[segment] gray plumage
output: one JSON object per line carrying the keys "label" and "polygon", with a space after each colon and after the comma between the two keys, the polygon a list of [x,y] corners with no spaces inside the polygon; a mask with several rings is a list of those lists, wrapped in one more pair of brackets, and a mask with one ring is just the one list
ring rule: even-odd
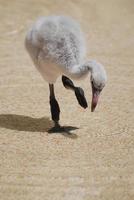
{"label": "gray plumage", "polygon": [[42,17],[37,20],[33,25],[28,32],[26,36],[25,43],[27,49],[35,65],[42,75],[47,82],[51,83],[55,83],[58,76],[62,75],[66,75],[71,78],[76,79],[82,78],[90,72],[96,86],[100,86],[104,87],[106,80],[106,74],[103,66],[99,63],[95,61],[89,61],[83,62],[86,54],[86,50],[84,37],[79,25],[76,21],[69,17],[61,16],[49,16],[47,17]]}
{"label": "gray plumage", "polygon": [[[85,43],[84,39],[83,34],[80,29],[80,27],[78,23],[72,19],[68,17],[60,16],[51,16],[47,17],[42,17],[37,20],[30,29],[27,34],[25,42],[26,46],[27,49],[33,60],[35,64],[38,69],[43,67],[43,62],[44,64],[44,68],[47,67],[47,70],[50,66],[55,68],[55,64],[59,68],[54,71],[56,69],[51,69],[51,74],[52,72],[55,74],[55,78],[54,75],[50,78],[50,76],[49,79],[52,79],[54,78],[55,80],[51,80],[51,82],[55,82],[58,75],[64,73],[69,70],[69,68],[82,63],[86,52],[85,47]],[[49,75],[49,72],[48,74],[42,76],[47,79]],[[43,74],[43,70],[40,69],[42,72]],[[57,75],[56,73],[57,70]]]}

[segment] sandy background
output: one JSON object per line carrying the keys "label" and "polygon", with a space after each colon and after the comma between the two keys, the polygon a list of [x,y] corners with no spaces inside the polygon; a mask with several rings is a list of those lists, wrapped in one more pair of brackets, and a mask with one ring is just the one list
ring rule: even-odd
{"label": "sandy background", "polygon": [[[0,0],[0,199],[3,200],[115,200],[130,200],[134,199],[134,91],[134,0],[86,0],[37,0]],[[53,126],[50,117],[48,96],[49,92],[47,83],[41,77],[34,67],[24,47],[23,43],[27,28],[40,15],[63,14],[70,15],[80,22],[83,30],[87,36],[87,42],[89,50],[88,57],[95,59],[103,63],[106,67],[108,75],[108,83],[102,94],[100,101],[95,113],[91,113],[89,108],[85,111],[78,106],[74,96],[71,92],[66,90],[62,85],[59,79],[56,85],[56,92],[61,108],[61,124],[67,126],[69,133],[55,134],[49,134],[48,130]],[[91,99],[91,92],[89,80],[75,83],[84,89],[90,107]],[[68,125],[74,127],[69,129]]]}

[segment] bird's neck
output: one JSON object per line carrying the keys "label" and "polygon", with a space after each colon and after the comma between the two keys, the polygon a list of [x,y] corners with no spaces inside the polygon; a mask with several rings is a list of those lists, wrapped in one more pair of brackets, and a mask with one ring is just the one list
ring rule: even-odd
{"label": "bird's neck", "polygon": [[79,65],[75,65],[72,67],[71,68],[69,71],[69,74],[68,75],[73,79],[82,79],[86,77],[89,73],[90,70],[89,67],[83,64]]}
{"label": "bird's neck", "polygon": [[102,74],[105,78],[106,77],[106,73],[103,66],[101,64],[94,60],[89,60],[91,61],[88,61],[83,64],[74,65],[69,71],[69,76],[74,79],[81,79],[86,77],[89,73],[90,71],[91,75],[94,74],[98,74],[98,76],[102,76]]}

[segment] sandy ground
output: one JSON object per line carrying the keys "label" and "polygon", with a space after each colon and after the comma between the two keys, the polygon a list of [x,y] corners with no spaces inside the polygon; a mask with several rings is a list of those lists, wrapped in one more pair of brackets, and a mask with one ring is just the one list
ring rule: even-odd
{"label": "sandy ground", "polygon": [[[17,0],[0,0],[0,99],[0,199],[3,200],[115,200],[134,200],[134,109],[134,4],[133,0],[70,0],[66,1],[60,0]],[[67,127],[68,133],[51,134],[47,132],[53,125],[50,118],[48,95],[48,85],[41,77],[34,67],[24,47],[23,42],[27,29],[39,15],[63,14],[70,15],[79,21],[87,37],[87,43],[89,48],[88,57],[95,59],[103,63],[106,67],[108,75],[108,81],[107,86],[104,90],[95,113],[90,113],[91,93],[90,84],[88,78],[84,81],[75,83],[82,87],[85,91],[89,106],[88,110],[83,110],[79,107],[73,94],[62,86],[60,78],[57,82],[56,87],[56,93],[61,109],[61,124]]]}

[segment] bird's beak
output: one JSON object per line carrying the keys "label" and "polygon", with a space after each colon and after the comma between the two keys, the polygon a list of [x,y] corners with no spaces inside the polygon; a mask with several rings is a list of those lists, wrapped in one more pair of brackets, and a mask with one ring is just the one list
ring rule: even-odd
{"label": "bird's beak", "polygon": [[97,105],[100,93],[100,91],[96,89],[93,85],[92,83],[92,97],[91,108],[91,112],[95,112],[94,111]]}

